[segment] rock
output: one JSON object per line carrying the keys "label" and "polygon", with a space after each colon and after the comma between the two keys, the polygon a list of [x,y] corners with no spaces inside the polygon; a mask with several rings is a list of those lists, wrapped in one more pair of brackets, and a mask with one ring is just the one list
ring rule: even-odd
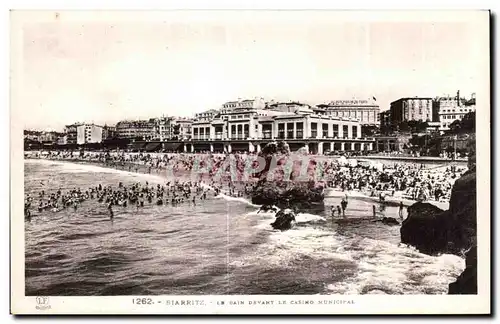
{"label": "rock", "polygon": [[285,230],[291,229],[293,226],[294,221],[295,223],[295,212],[294,212],[290,209],[283,209],[285,210],[280,210],[276,215],[276,219],[271,225],[274,229]]}
{"label": "rock", "polygon": [[264,212],[268,212],[270,211],[276,213],[280,210],[275,206],[271,205],[262,205],[258,211],[257,213]]}
{"label": "rock", "polygon": [[466,254],[466,268],[454,283],[449,284],[449,290],[448,294],[477,294],[477,247],[475,244]]}
{"label": "rock", "polygon": [[420,252],[428,254],[450,253],[459,254],[468,249],[475,244],[476,238],[476,176],[475,171],[473,168],[456,181],[452,190],[450,202],[450,207],[448,211],[444,211],[434,205],[427,203],[417,202],[408,208],[408,217],[403,221],[401,229],[401,242],[416,247]]}
{"label": "rock", "polygon": [[476,221],[476,174],[474,169],[464,174],[464,175],[455,182],[451,193],[449,213],[450,213],[451,219],[448,235],[449,239],[453,244],[454,252],[459,252],[468,249],[475,244],[476,234]]}
{"label": "rock", "polygon": [[383,217],[383,218],[379,220],[384,224],[389,225],[400,225],[399,221],[396,219],[392,217]]}
{"label": "rock", "polygon": [[[296,177],[300,174],[301,166],[299,161],[302,161],[297,154],[291,154],[287,143],[282,141],[280,142],[272,142],[263,147],[259,155],[265,159],[266,164],[262,171],[256,175],[260,179],[255,185],[251,193],[252,203],[260,205],[275,205],[281,208],[287,208],[292,206],[296,206],[300,208],[308,208],[310,204],[323,202],[324,198],[323,191],[325,187],[311,179],[304,181],[298,181]],[[314,172],[314,163],[310,162],[308,170]]]}
{"label": "rock", "polygon": [[448,226],[447,223],[448,214],[441,209],[429,203],[418,202],[407,208],[408,216],[403,222],[400,230],[402,243],[416,247],[420,252],[428,254],[435,254],[445,252],[448,242],[446,236]]}

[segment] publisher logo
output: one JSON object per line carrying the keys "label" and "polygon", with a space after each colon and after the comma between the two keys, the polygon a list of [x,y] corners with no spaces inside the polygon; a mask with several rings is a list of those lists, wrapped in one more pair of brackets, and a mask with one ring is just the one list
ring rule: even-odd
{"label": "publisher logo", "polygon": [[49,304],[49,298],[47,297],[40,296],[36,297],[36,305],[37,303],[36,309],[40,310],[44,310],[52,308],[51,307]]}

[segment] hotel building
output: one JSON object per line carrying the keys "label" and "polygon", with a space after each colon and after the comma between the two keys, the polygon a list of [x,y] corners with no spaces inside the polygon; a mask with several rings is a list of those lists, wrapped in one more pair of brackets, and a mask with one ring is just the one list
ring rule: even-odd
{"label": "hotel building", "polygon": [[118,122],[116,125],[116,134],[118,138],[122,138],[133,139],[140,138],[147,141],[152,140],[155,136],[155,127],[156,123],[154,119],[150,119],[148,120],[137,120],[131,121],[127,120]]}
{"label": "hotel building", "polygon": [[75,123],[77,124],[68,125],[65,127],[66,141],[67,144],[79,144],[77,145],[92,143],[101,143],[103,139],[103,127],[95,124]]}
{"label": "hotel building", "polygon": [[376,103],[375,99],[371,100],[363,100],[354,99],[350,100],[334,100],[327,104],[320,104],[313,108],[314,112],[321,115],[328,115],[333,117],[350,118],[357,119],[361,125],[371,125],[379,127],[380,123],[379,115],[380,111],[380,107]]}
{"label": "hotel building", "polygon": [[426,98],[414,97],[412,98],[401,98],[395,101],[390,103],[390,125],[394,130],[401,123],[405,121],[419,121],[428,122],[433,121],[433,109],[435,109],[433,105],[433,98]]}
{"label": "hotel building", "polygon": [[437,110],[438,120],[440,124],[439,131],[445,131],[450,129],[450,125],[456,120],[460,120],[468,113],[476,110],[476,101],[475,94],[471,94],[471,99],[460,98],[459,90],[456,96],[452,97],[448,96],[440,97],[435,100],[435,106]]}

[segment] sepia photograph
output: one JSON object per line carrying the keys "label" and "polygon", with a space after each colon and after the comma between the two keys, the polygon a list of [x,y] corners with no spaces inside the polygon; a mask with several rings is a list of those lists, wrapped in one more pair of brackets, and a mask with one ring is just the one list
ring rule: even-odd
{"label": "sepia photograph", "polygon": [[[115,312],[130,313],[372,313],[490,313],[490,63],[489,11],[227,11],[15,11],[11,11],[11,224],[12,314],[102,313]],[[83,304],[71,308],[76,297],[89,297],[87,310]],[[405,298],[416,301],[404,311]]]}

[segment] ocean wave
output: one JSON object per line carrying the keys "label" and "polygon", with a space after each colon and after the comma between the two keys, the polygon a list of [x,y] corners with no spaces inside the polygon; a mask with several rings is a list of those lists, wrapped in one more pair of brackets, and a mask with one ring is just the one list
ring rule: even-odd
{"label": "ocean wave", "polygon": [[[333,272],[325,281],[324,294],[446,294],[448,290],[448,284],[454,281],[465,267],[465,260],[455,255],[430,256],[420,253],[414,248],[401,244],[397,245],[386,241],[371,239],[356,235],[345,236],[337,233],[332,229],[313,226],[296,226],[287,231],[272,230],[269,221],[275,217],[275,213],[260,213],[261,221],[256,227],[263,230],[267,229],[270,234],[268,244],[260,247],[251,258],[255,258],[271,267],[289,267],[292,272],[294,263],[301,259],[312,257],[311,263],[321,264],[326,262],[329,266],[324,265],[324,269],[334,268]],[[325,220],[320,215],[301,213],[296,218],[298,223]],[[339,276],[339,271],[345,275]],[[356,269],[352,270],[354,264]]]}

